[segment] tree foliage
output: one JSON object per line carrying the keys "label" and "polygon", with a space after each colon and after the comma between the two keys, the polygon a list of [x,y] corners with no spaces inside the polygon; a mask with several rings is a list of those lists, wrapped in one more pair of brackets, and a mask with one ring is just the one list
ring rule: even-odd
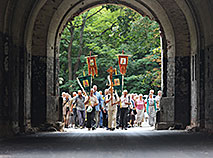
{"label": "tree foliage", "polygon": [[[92,55],[98,55],[97,61],[99,76],[94,78],[93,83],[99,86],[99,90],[104,90],[106,86],[108,74],[106,70],[111,66],[119,70],[118,61],[116,54],[121,54],[122,50],[127,54],[133,55],[129,60],[127,71],[125,78],[125,84],[124,88],[129,90],[132,93],[148,93],[149,89],[159,90],[161,81],[161,57],[160,40],[159,25],[155,21],[151,21],[148,17],[143,17],[139,14],[131,9],[119,6],[109,5],[105,5],[91,9],[78,16],[72,21],[68,22],[61,36],[60,53],[60,71],[59,76],[63,81],[60,87],[62,91],[75,91],[79,88],[75,79],[69,80],[68,73],[69,75],[68,62],[68,52],[71,36],[73,35],[71,51],[72,73],[73,76],[82,76],[83,71],[87,72],[87,66],[85,56],[89,56],[89,52],[92,51]],[[78,65],[78,70],[74,70],[74,66],[78,61],[79,57],[80,59]],[[82,44],[81,41],[81,32],[83,24],[84,26],[82,37]],[[72,26],[74,29],[71,35],[70,29]],[[81,55],[79,56],[79,50],[82,49]]]}

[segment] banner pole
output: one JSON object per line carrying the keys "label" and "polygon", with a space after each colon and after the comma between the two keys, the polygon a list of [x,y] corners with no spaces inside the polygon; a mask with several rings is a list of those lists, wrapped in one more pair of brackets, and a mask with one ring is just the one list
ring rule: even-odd
{"label": "banner pole", "polygon": [[124,81],[124,75],[122,75],[122,91],[123,93]]}
{"label": "banner pole", "polygon": [[85,92],[86,95],[86,92],[81,84],[79,78],[78,80],[78,76],[76,79],[79,85],[83,92]]}

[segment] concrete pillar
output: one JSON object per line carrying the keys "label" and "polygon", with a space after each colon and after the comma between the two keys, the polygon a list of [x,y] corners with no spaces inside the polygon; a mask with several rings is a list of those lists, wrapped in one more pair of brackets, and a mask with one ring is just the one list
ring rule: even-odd
{"label": "concrete pillar", "polygon": [[[52,123],[56,122],[59,118],[58,109],[58,100],[57,96],[58,94],[57,87],[57,76],[56,55],[58,54],[55,47],[55,43],[49,41],[55,41],[55,35],[51,35],[53,30],[49,30],[50,24],[51,19],[55,11],[55,7],[56,9],[62,0],[57,1],[47,1],[41,9],[35,20],[33,31],[32,43],[32,84],[31,82],[32,88],[32,121],[33,125],[38,125],[44,123]],[[50,35],[52,39],[47,39]]]}
{"label": "concrete pillar", "polygon": [[32,94],[31,103],[32,103],[31,107],[32,125],[32,126],[36,126],[45,122],[46,120],[46,65],[47,65],[46,61],[46,57],[42,56],[34,55],[32,57],[32,72],[31,91],[31,96]]}
{"label": "concrete pillar", "polygon": [[2,130],[0,130],[0,136],[8,135],[11,134],[10,121],[9,113],[9,109],[8,84],[9,66],[9,38],[2,33],[0,33],[0,49],[4,51],[0,51],[0,126]]}
{"label": "concrete pillar", "polygon": [[[163,108],[159,114],[157,122],[157,129],[167,129],[168,127],[176,124],[183,128],[190,124],[190,96],[191,98],[190,91],[190,74],[191,76],[190,69],[190,35],[188,25],[185,16],[182,11],[174,1],[170,0],[169,1],[157,0],[165,7],[166,12],[170,19],[173,26],[173,30],[175,38],[175,41],[173,41],[167,37],[167,67],[167,75],[166,82],[164,81],[167,85],[166,94],[167,97],[162,99],[161,106]],[[165,94],[165,89],[164,92]]]}
{"label": "concrete pillar", "polygon": [[191,83],[190,77],[191,73],[190,72],[190,57],[188,56],[180,56],[175,58],[175,100],[175,124],[179,124],[182,128],[184,128],[188,125],[190,125],[190,111],[191,113],[190,104],[191,95],[190,86],[190,81]]}
{"label": "concrete pillar", "polygon": [[1,99],[2,107],[1,111],[2,113],[2,121],[1,119],[3,126],[1,132],[3,132],[3,135],[11,135],[15,133],[18,133],[20,129],[19,126],[19,96],[20,98],[19,91],[19,64],[18,59],[19,57],[18,52],[19,54],[19,49],[15,49],[15,47],[12,42],[12,40],[8,35],[4,34],[3,35],[3,60],[2,64],[3,64],[2,91],[2,101]]}
{"label": "concrete pillar", "polygon": [[207,46],[205,50],[205,83],[205,128],[211,130],[213,129],[213,96],[213,46]]}

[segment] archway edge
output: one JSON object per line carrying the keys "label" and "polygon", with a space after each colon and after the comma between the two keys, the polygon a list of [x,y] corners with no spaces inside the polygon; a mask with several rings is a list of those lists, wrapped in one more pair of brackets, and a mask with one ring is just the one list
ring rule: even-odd
{"label": "archway edge", "polygon": [[[63,29],[69,18],[76,16],[80,14],[88,9],[98,6],[106,4],[122,5],[130,8],[134,10],[143,16],[147,16],[151,19],[156,20],[160,24],[162,33],[166,36],[166,40],[168,40],[168,44],[170,49],[164,51],[168,57],[173,58],[175,57],[175,37],[172,25],[170,22],[165,10],[161,6],[157,1],[146,1],[148,0],[140,1],[132,1],[130,2],[126,0],[120,1],[99,1],[95,0],[79,1],[75,1],[63,0],[57,8],[54,8],[55,10],[54,14],[51,17],[48,30],[46,42],[46,52],[47,60],[46,83],[46,104],[50,106],[50,103],[54,104],[55,103],[54,99],[51,94],[57,94],[55,87],[56,83],[56,72],[54,66],[56,63],[55,59],[57,55],[56,51],[57,52],[59,48],[60,34]],[[47,108],[47,120],[52,120],[52,113],[50,112],[52,107]],[[46,3],[38,3],[38,8],[35,7],[36,11],[43,8],[47,9],[47,5],[45,8]],[[34,26],[36,20],[39,21],[39,15],[35,20],[31,19]],[[28,51],[28,52],[37,53],[37,52]],[[172,68],[174,72],[174,64]],[[31,39],[26,41],[33,41]],[[171,75],[175,75],[172,72]],[[169,77],[173,79],[175,77]],[[174,87],[170,89],[174,90]],[[29,31],[30,33],[34,31]],[[174,81],[171,82],[174,83]],[[32,36],[27,36],[30,37]],[[170,92],[173,93],[175,92]]]}
{"label": "archway edge", "polygon": [[[162,27],[165,33],[165,35],[169,42],[170,48],[168,51],[168,55],[170,56],[174,56],[175,48],[175,37],[172,24],[171,23],[169,18],[164,9],[160,4],[158,1],[154,1],[144,0],[139,1],[137,0],[129,2],[127,0],[107,1],[88,0],[82,1],[74,0],[76,1],[63,0],[57,8],[53,8],[56,10],[54,14],[51,18],[52,19],[49,25],[48,31],[47,44],[47,49],[54,46],[53,43],[57,43],[56,41],[52,41],[57,39],[59,34],[62,30],[67,21],[70,17],[74,15],[79,14],[86,10],[99,5],[108,4],[122,5],[130,8],[138,12],[143,15],[146,15],[152,19],[158,21]],[[45,5],[47,1],[47,0],[44,1],[40,0],[35,4],[33,9],[28,19],[29,19],[27,25],[28,26],[25,32],[25,43],[27,48],[27,52],[31,52],[31,46],[33,35],[32,33],[34,28],[36,19],[39,19],[38,15],[40,11]],[[48,56],[52,56],[53,58],[53,54],[47,52]],[[85,8],[80,11],[79,12],[79,8]],[[170,51],[174,53],[169,53]],[[52,37],[55,36],[54,38]]]}
{"label": "archway edge", "polygon": [[[121,0],[113,1],[107,1],[89,0],[81,2],[76,0],[75,4],[73,0],[72,3],[68,0],[64,0],[60,5],[54,15],[49,26],[49,31],[47,39],[48,42],[47,49],[54,46],[52,44],[58,45],[60,40],[60,34],[62,31],[66,23],[70,18],[74,18],[74,16],[76,16],[89,9],[94,7],[106,4],[118,5],[122,5],[126,7],[128,7],[134,10],[140,14],[144,16],[148,16],[151,19],[155,20],[160,24],[161,28],[169,42],[170,48],[167,53],[169,57],[174,57],[175,55],[175,37],[172,24],[171,23],[165,11],[157,1],[152,1],[152,2],[147,0],[139,1],[133,1],[129,2],[128,0],[124,0],[120,1]],[[47,55],[53,57],[54,52],[47,52]],[[72,4],[68,5],[66,5],[70,3]]]}
{"label": "archway edge", "polygon": [[[175,54],[175,36],[174,32],[173,27],[167,14],[163,7],[156,1],[142,0],[144,1],[130,1],[126,0],[118,1],[107,1],[89,0],[81,2],[76,0],[71,2],[68,0],[64,0],[60,5],[54,15],[51,21],[49,26],[49,30],[47,40],[47,56],[50,58],[54,58],[56,55],[56,51],[58,52],[60,41],[60,34],[69,19],[77,16],[87,10],[105,4],[120,5],[131,8],[140,14],[144,16],[148,16],[149,18],[158,22],[161,28],[162,34],[168,43],[167,44],[170,49],[164,48],[165,58],[173,58],[172,62],[174,62]],[[171,90],[167,92],[171,97],[174,92],[174,78],[175,65],[171,64],[169,71],[173,71],[173,73],[170,73],[170,83]],[[54,65],[54,61],[50,60],[51,62],[47,68],[47,76],[51,76],[51,71],[54,69],[50,65]],[[53,90],[53,88],[49,88],[46,95]],[[163,68],[165,72],[164,73],[167,77],[167,68]],[[53,75],[50,79],[56,78]],[[166,84],[167,78],[164,83]],[[164,62],[167,62],[164,58]],[[51,83],[55,81],[52,80]],[[46,87],[51,87],[50,85]],[[164,87],[164,84],[161,85]]]}
{"label": "archway edge", "polygon": [[[179,102],[183,97],[191,95],[189,90],[190,84],[190,67],[184,63],[190,63],[190,32],[187,21],[181,9],[174,0],[167,1],[161,0],[150,1],[146,0],[137,0],[129,2],[127,0],[119,1],[121,0],[113,1],[101,1],[93,0],[77,1],[72,0],[70,6],[67,0],[59,0],[45,3],[41,8],[37,18],[33,21],[32,26],[37,27],[35,21],[39,22],[39,25],[43,24],[43,31],[46,34],[40,34],[42,31],[40,28],[39,32],[35,32],[36,36],[31,37],[35,39],[34,48],[38,47],[38,49],[31,51],[33,55],[38,50],[39,53],[34,55],[40,55],[47,58],[43,58],[45,61],[47,66],[46,71],[46,76],[44,83],[46,83],[46,105],[50,105],[52,109],[52,103],[54,103],[54,97],[52,97],[52,93],[53,95],[55,90],[56,79],[54,67],[56,63],[56,57],[58,49],[60,37],[59,35],[67,21],[72,15],[77,15],[90,8],[103,4],[118,4],[126,6],[131,8],[135,10],[143,15],[148,15],[152,17],[159,23],[165,36],[164,41],[166,41],[164,52],[165,58],[168,63],[169,67],[163,69],[167,75],[167,87],[169,87],[167,91],[167,96],[172,97],[175,103],[177,108],[172,110],[178,111],[174,114],[177,115],[176,120],[181,120],[182,122],[186,121],[181,119],[181,118],[185,119],[180,115],[178,110],[181,109],[181,106],[190,104],[190,100],[185,100],[186,102]],[[40,42],[38,36],[41,36],[42,42]],[[47,19],[42,19],[43,14]],[[177,24],[181,21],[181,25]],[[185,87],[181,90],[180,87]],[[45,9],[48,10],[45,13]],[[140,8],[145,8],[144,10]],[[174,99],[174,95],[176,96]]]}

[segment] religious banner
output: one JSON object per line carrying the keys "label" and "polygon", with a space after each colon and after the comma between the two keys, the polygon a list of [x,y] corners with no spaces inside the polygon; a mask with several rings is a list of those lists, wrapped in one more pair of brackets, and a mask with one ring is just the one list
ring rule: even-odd
{"label": "religious banner", "polygon": [[120,73],[123,75],[127,74],[126,73],[128,62],[128,57],[131,55],[126,55],[125,56],[124,51],[121,52],[123,53],[116,56],[118,56],[118,61],[119,63]]}
{"label": "religious banner", "polygon": [[96,61],[97,54],[96,56],[92,56],[86,57],[88,66],[88,74],[93,76],[94,78],[95,74],[97,77],[98,73]]}
{"label": "religious banner", "polygon": [[[112,79],[113,85],[114,90],[118,90],[117,91],[119,94],[120,96],[122,94],[123,86],[123,82],[124,76],[120,74],[118,75],[112,75]],[[108,79],[111,86],[111,84],[110,75],[109,77],[108,75]]]}
{"label": "religious banner", "polygon": [[122,90],[122,83],[123,85],[122,81],[123,83],[122,79],[123,75],[113,75],[113,80],[112,78],[113,84],[113,86],[115,90]]}
{"label": "religious banner", "polygon": [[118,57],[120,72],[123,76],[124,75],[126,74],[126,71],[128,63],[128,56],[126,55],[119,55]]}
{"label": "religious banner", "polygon": [[90,93],[90,91],[92,84],[92,76],[90,75],[88,76],[86,76],[77,78],[78,83],[82,90],[83,91],[88,92],[86,93]]}

